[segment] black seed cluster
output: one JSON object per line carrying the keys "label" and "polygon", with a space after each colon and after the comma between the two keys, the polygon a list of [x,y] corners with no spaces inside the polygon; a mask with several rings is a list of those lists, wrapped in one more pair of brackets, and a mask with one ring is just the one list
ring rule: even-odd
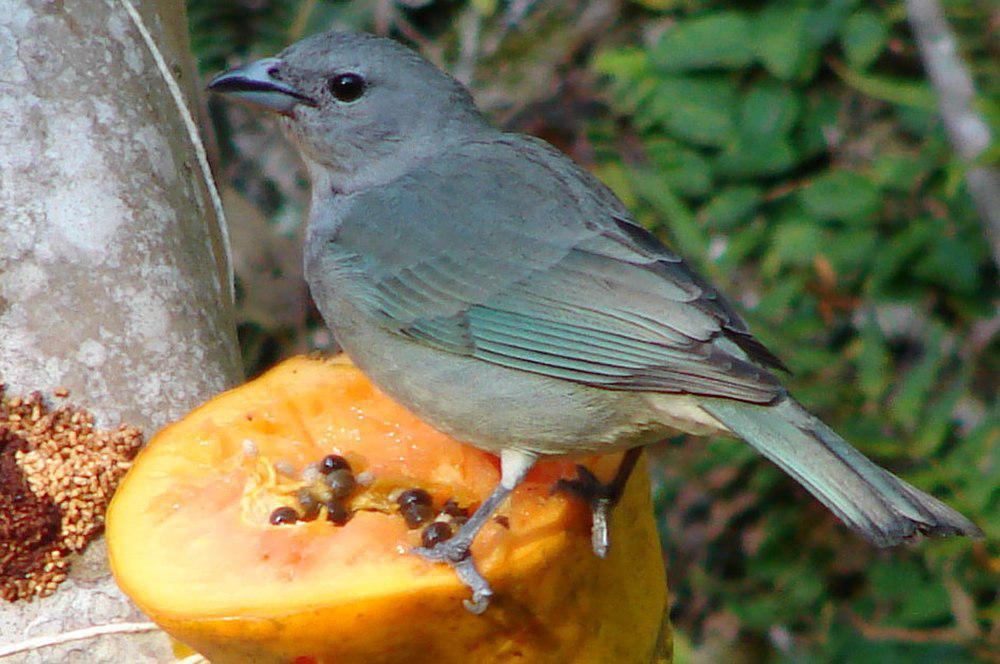
{"label": "black seed cluster", "polygon": [[435,512],[431,495],[426,490],[419,488],[413,488],[402,492],[395,500],[408,528],[412,529],[425,526],[421,534],[421,540],[424,547],[430,548],[451,538],[459,527],[469,519],[469,510],[461,506],[452,498],[445,501],[440,510]]}
{"label": "black seed cluster", "polygon": [[[329,454],[303,472],[303,478],[308,484],[297,491],[295,498],[298,506],[280,506],[271,513],[269,522],[276,526],[294,524],[300,521],[314,521],[325,510],[326,520],[337,526],[343,526],[352,519],[353,513],[348,506],[349,497],[357,490],[359,483],[349,462],[341,455]],[[455,499],[448,499],[436,510],[431,494],[423,488],[413,487],[400,492],[395,500],[398,509],[409,529],[422,528],[421,540],[424,547],[432,547],[450,539],[469,518],[469,510],[459,505]]]}
{"label": "black seed cluster", "polygon": [[348,461],[340,455],[332,454],[326,456],[318,463],[319,479],[299,490],[296,494],[299,509],[285,506],[275,509],[270,518],[271,525],[293,524],[299,521],[312,521],[318,517],[322,508],[326,507],[326,519],[335,525],[342,526],[350,520],[353,514],[347,506],[346,501],[357,487],[357,481]]}

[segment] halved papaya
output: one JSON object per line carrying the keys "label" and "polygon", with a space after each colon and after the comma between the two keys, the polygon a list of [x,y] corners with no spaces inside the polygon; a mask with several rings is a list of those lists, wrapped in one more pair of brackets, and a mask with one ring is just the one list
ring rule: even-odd
{"label": "halved papaya", "polygon": [[[294,358],[252,382],[213,399],[153,438],[120,486],[107,514],[107,544],[117,582],[157,624],[214,663],[491,662],[644,662],[668,660],[669,629],[665,620],[666,584],[644,466],[635,473],[612,520],[612,552],[604,561],[591,554],[588,510],[576,500],[550,491],[557,478],[574,476],[573,460],[540,463],[475,541],[472,555],[498,595],[484,615],[472,615],[461,603],[469,594],[449,567],[426,562],[407,551],[420,543],[423,530],[400,514],[400,492],[415,489],[430,500],[434,514],[475,509],[500,479],[497,459],[440,434],[383,395],[347,361]],[[357,482],[338,505],[317,508],[301,497],[314,486],[317,462],[328,458],[345,460]],[[586,459],[585,464],[604,480],[613,474],[619,455]]]}

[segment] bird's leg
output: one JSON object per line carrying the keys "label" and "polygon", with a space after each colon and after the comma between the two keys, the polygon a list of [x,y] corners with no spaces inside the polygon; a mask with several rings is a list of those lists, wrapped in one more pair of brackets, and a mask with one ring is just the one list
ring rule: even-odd
{"label": "bird's leg", "polygon": [[601,483],[591,471],[582,465],[577,466],[577,478],[569,480],[561,479],[553,486],[554,491],[570,493],[587,502],[591,510],[592,520],[592,547],[595,554],[602,558],[606,557],[610,545],[609,530],[609,520],[611,511],[620,499],[629,478],[641,454],[641,448],[636,447],[628,450],[623,457],[613,479],[607,484]]}
{"label": "bird's leg", "polygon": [[470,548],[475,537],[480,530],[489,520],[498,507],[505,501],[513,489],[521,482],[536,460],[535,455],[515,450],[504,450],[501,454],[501,481],[491,494],[459,529],[452,538],[438,543],[431,547],[419,547],[412,551],[429,561],[446,563],[452,566],[459,578],[472,592],[472,599],[463,601],[466,608],[473,613],[482,613],[488,606],[493,592],[486,580],[477,569],[470,553]]}

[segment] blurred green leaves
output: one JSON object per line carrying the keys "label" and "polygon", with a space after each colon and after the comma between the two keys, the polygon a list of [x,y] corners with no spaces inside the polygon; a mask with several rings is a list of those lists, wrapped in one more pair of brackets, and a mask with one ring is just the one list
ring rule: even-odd
{"label": "blurred green leaves", "polygon": [[737,96],[726,78],[717,76],[665,76],[660,78],[644,111],[651,124],[655,122],[663,125],[671,135],[697,145],[714,146],[718,147],[733,139],[735,135]]}
{"label": "blurred green leaves", "polygon": [[[605,100],[621,124],[593,123],[591,135],[599,174],[613,173],[613,186],[624,193],[642,221],[654,228],[727,290],[750,302],[753,327],[793,369],[792,391],[866,452],[992,529],[986,555],[1000,555],[1000,433],[996,387],[997,343],[975,342],[973,330],[994,325],[999,280],[945,136],[934,114],[936,102],[903,22],[902,4],[874,5],[856,0],[770,0],[753,4],[690,0],[665,6],[670,23],[649,45],[598,49],[591,65],[605,80]],[[676,593],[683,598],[675,623],[693,631],[726,615],[748,639],[770,639],[778,625],[812,644],[789,659],[844,661],[844,653],[872,652],[871,661],[907,661],[947,655],[954,661],[971,661],[985,633],[956,617],[956,602],[971,603],[984,630],[1000,618],[994,572],[977,560],[968,541],[876,556],[813,506],[809,498],[754,457],[732,456],[713,444],[675,466],[674,448],[667,457],[664,493],[675,497],[665,513]],[[856,620],[897,635],[947,628],[961,620],[952,642],[884,643],[877,647],[857,630]],[[685,494],[700,491],[711,495],[713,517],[703,525],[684,508]],[[608,141],[621,144],[623,133],[643,147],[643,157],[624,163]],[[708,538],[696,553],[673,541],[692,532]],[[942,560],[956,577],[949,591],[942,580]]]}
{"label": "blurred green leaves", "polygon": [[710,68],[736,69],[745,66],[753,60],[751,22],[742,12],[720,12],[680,22],[662,36],[659,42],[649,53],[654,65],[669,73]]}
{"label": "blurred green leaves", "polygon": [[841,44],[847,60],[852,67],[863,70],[873,63],[880,54],[886,43],[888,36],[888,27],[883,19],[873,11],[867,10],[861,10],[852,15],[845,24],[841,37]]}
{"label": "blurred green leaves", "polygon": [[880,197],[876,187],[869,178],[857,173],[841,170],[834,170],[818,176],[808,185],[800,190],[799,199],[805,211],[819,220],[836,220],[848,222],[863,222],[871,218],[880,205]]}
{"label": "blurred green leaves", "polygon": [[[495,48],[473,68],[476,91],[495,108],[518,108],[517,126],[554,128],[641,221],[670,242],[744,310],[757,336],[793,368],[787,383],[797,397],[877,461],[964,512],[988,532],[985,542],[943,541],[877,552],[844,529],[806,493],[748,448],[731,440],[676,440],[663,453],[656,498],[668,557],[678,640],[703,661],[972,662],[989,652],[1000,622],[995,560],[1000,559],[1000,414],[996,386],[1000,363],[995,322],[1000,291],[977,215],[964,191],[962,166],[954,157],[936,117],[936,102],[905,24],[905,3],[852,0],[594,0],[586,3],[435,0],[417,3],[376,0],[190,0],[192,39],[203,72],[213,72],[244,58],[269,55],[307,34],[334,26],[389,30],[440,62],[453,63],[477,42]],[[224,159],[238,152],[238,164],[225,164],[237,181],[258,183],[244,192],[279,225],[306,204],[289,200],[301,186],[260,184],[261,175],[280,180],[293,167],[275,159],[278,138],[262,142],[231,108],[229,120],[216,121]],[[983,96],[978,105],[994,125],[1000,120],[995,99],[1000,86],[990,12],[981,2],[944,1]],[[285,332],[268,328],[270,354],[294,352]],[[303,301],[303,325],[319,336],[320,322]],[[526,23],[506,24],[514,4],[528,8]],[[512,81],[537,81],[530,101]],[[599,9],[619,18],[613,24],[592,22]]]}
{"label": "blurred green leaves", "polygon": [[761,204],[761,188],[751,185],[729,187],[712,196],[700,210],[701,222],[709,229],[719,231],[731,230],[748,221]]}
{"label": "blurred green leaves", "polygon": [[798,6],[788,6],[777,2],[769,4],[754,17],[752,27],[752,38],[751,43],[760,62],[771,74],[780,79],[791,79],[803,71],[810,56],[808,33],[806,29],[810,14],[806,7]]}

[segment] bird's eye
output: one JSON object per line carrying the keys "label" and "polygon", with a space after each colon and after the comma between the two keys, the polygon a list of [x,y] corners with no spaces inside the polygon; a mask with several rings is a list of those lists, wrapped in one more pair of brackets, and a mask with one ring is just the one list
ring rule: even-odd
{"label": "bird's eye", "polygon": [[354,73],[345,73],[334,76],[328,82],[329,89],[335,98],[342,102],[351,102],[357,100],[364,92],[366,83],[363,77]]}

